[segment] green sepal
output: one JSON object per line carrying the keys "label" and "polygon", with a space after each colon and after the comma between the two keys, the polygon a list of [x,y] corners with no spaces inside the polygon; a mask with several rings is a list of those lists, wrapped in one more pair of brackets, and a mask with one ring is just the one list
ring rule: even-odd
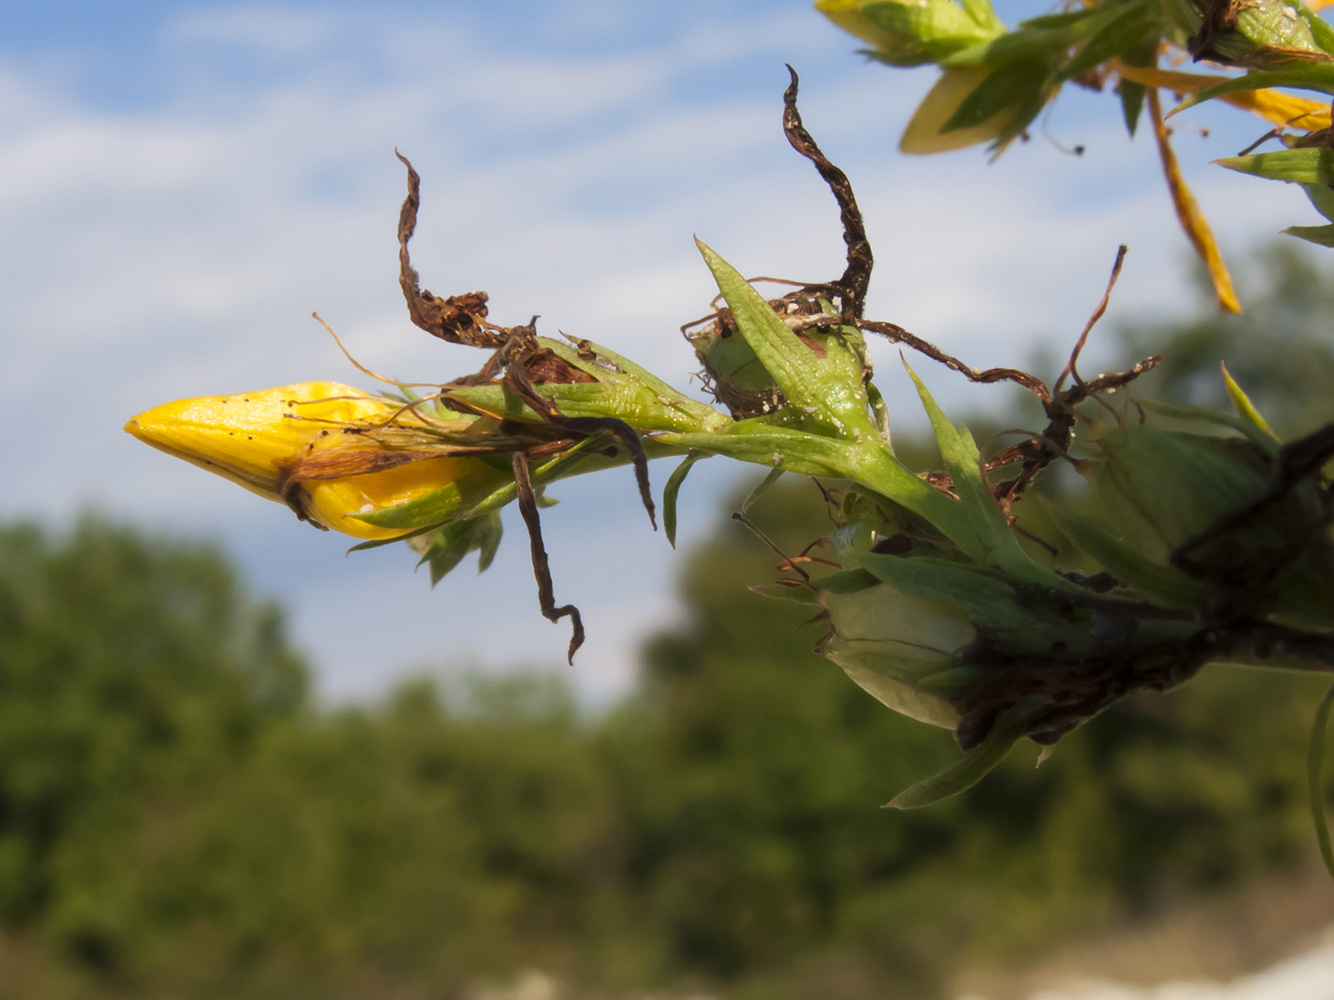
{"label": "green sepal", "polygon": [[926,557],[902,557],[866,552],[860,555],[861,566],[882,581],[909,595],[925,600],[937,601],[962,610],[974,626],[992,629],[1028,631],[1033,641],[1047,647],[1058,641],[1075,642],[1080,637],[1060,617],[1018,603],[1013,585],[986,572],[960,563]]}
{"label": "green sepal", "polygon": [[[420,497],[379,511],[352,516],[374,526],[392,529],[412,529],[427,528],[470,519],[504,506],[517,497],[512,475],[505,480],[467,476]],[[608,432],[591,435],[558,455],[532,468],[531,473],[534,486],[541,486],[564,476],[600,470],[626,464],[628,459],[620,448],[613,458],[601,453],[614,440]]]}
{"label": "green sepal", "polygon": [[[591,342],[578,340],[574,346],[548,338],[537,338],[539,345],[595,380],[590,382],[544,382],[539,389],[541,394],[552,399],[566,417],[610,417],[622,420],[638,431],[665,430],[709,432],[723,430],[731,421],[730,417],[703,403],[685,396],[646,370],[621,356]],[[498,382],[485,385],[450,387],[449,395],[514,419],[536,421],[542,418]]]}
{"label": "green sepal", "polygon": [[680,490],[690,470],[696,462],[705,456],[692,450],[682,461],[673,472],[665,485],[663,495],[663,518],[665,535],[671,546],[675,547],[677,524],[677,503]]}
{"label": "green sepal", "polygon": [[1334,184],[1334,149],[1326,148],[1287,149],[1266,153],[1216,159],[1215,163],[1232,170],[1269,179],[1306,184]]}
{"label": "green sepal", "polygon": [[836,332],[820,339],[825,356],[821,357],[789,329],[768,303],[730,264],[697,238],[696,243],[734,317],[738,329],[782,393],[787,405],[771,418],[751,418],[816,430],[828,437],[855,440],[869,433],[878,438],[878,432],[871,420],[863,384],[865,367],[861,355]]}
{"label": "green sepal", "polygon": [[[965,524],[971,536],[967,544],[958,537],[951,537],[974,561],[983,566],[995,564],[1012,571],[1019,565],[1032,570],[1038,569],[1023,551],[1003,515],[993,500],[989,489],[982,476],[979,453],[975,441],[966,429],[955,426],[939,407],[923,382],[905,360],[904,365],[916,386],[923,406],[929,417],[941,455],[953,479],[953,491],[958,496]],[[1023,578],[1032,579],[1030,572],[1023,572]]]}
{"label": "green sepal", "polygon": [[1063,534],[1077,547],[1119,582],[1135,588],[1148,597],[1176,607],[1196,608],[1208,595],[1208,588],[1170,565],[1152,560],[1116,536],[1103,521],[1058,509],[1044,498],[1035,494],[1037,501]]}
{"label": "green sepal", "polygon": [[1051,702],[1046,696],[1035,695],[1027,697],[1000,714],[981,743],[970,751],[961,762],[900,792],[882,808],[915,809],[930,805],[970,788],[999,764],[1023,735],[1036,713]]}
{"label": "green sepal", "polygon": [[1325,734],[1331,709],[1334,704],[1334,686],[1330,687],[1318,708],[1313,724],[1308,753],[1308,786],[1310,806],[1322,859],[1330,875],[1334,877],[1334,856],[1327,818],[1323,785],[1323,769]]}
{"label": "green sepal", "polygon": [[1318,226],[1290,226],[1281,232],[1321,246],[1334,247],[1334,224]]}
{"label": "green sepal", "polygon": [[501,540],[503,529],[499,513],[494,511],[473,519],[446,525],[432,533],[415,536],[408,544],[422,556],[417,566],[429,564],[432,587],[451,571],[472,551],[478,551],[478,573],[484,572],[491,565]]}
{"label": "green sepal", "polygon": [[1231,93],[1275,87],[1287,87],[1312,90],[1334,95],[1334,64],[1322,62],[1318,63],[1306,63],[1279,70],[1255,71],[1202,90],[1185,98],[1169,113],[1168,117],[1216,97]]}
{"label": "green sepal", "polygon": [[955,698],[987,677],[987,667],[972,665],[965,665],[944,668],[927,674],[918,681],[916,686],[918,690],[926,694],[942,698]]}

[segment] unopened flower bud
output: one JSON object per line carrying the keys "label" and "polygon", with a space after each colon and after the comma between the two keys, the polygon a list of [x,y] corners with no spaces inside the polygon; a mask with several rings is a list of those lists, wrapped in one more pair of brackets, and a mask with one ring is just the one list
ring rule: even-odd
{"label": "unopened flower bud", "polygon": [[[453,457],[434,449],[425,419],[395,400],[370,395],[336,382],[309,382],[230,396],[213,396],[175,401],[137,415],[126,424],[125,430],[150,445],[228,479],[263,497],[290,505],[304,520],[364,539],[394,538],[405,531],[374,526],[356,517],[424,496],[465,476],[488,473],[490,468],[478,459]],[[442,425],[466,425],[466,421],[438,421]]]}

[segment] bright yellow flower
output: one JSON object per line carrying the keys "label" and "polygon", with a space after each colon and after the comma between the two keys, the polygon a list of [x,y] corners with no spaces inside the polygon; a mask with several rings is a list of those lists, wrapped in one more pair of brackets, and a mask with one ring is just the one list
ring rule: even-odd
{"label": "bright yellow flower", "polygon": [[[130,419],[124,429],[147,444],[220,475],[264,497],[287,504],[312,523],[364,539],[394,538],[406,530],[375,527],[350,515],[371,513],[424,495],[458,480],[479,460],[431,455],[427,422],[398,403],[336,382],[308,382],[237,395],[194,398],[165,404]],[[386,432],[405,431],[398,441],[386,444]]]}

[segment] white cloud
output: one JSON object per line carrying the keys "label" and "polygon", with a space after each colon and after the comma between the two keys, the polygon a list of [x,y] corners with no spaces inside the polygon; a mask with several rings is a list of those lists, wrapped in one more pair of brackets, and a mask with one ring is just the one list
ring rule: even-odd
{"label": "white cloud", "polygon": [[272,56],[288,56],[305,51],[329,41],[334,27],[334,17],[306,10],[284,9],[268,5],[237,4],[218,7],[189,9],[177,15],[169,24],[164,32],[167,43],[185,46],[215,46],[221,44],[231,44],[258,50]]}

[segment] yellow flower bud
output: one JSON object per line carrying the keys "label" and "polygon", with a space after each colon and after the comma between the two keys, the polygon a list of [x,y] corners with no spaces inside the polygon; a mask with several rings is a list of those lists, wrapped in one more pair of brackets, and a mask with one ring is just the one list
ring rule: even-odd
{"label": "yellow flower bud", "polygon": [[[145,443],[229,479],[259,495],[291,506],[304,520],[363,539],[391,539],[406,531],[373,526],[352,516],[374,512],[416,498],[454,482],[481,463],[478,459],[432,455],[425,419],[392,400],[369,395],[337,382],[309,382],[229,396],[200,397],[165,404],[132,418],[123,428]],[[385,430],[410,432],[388,446],[383,439]]]}

